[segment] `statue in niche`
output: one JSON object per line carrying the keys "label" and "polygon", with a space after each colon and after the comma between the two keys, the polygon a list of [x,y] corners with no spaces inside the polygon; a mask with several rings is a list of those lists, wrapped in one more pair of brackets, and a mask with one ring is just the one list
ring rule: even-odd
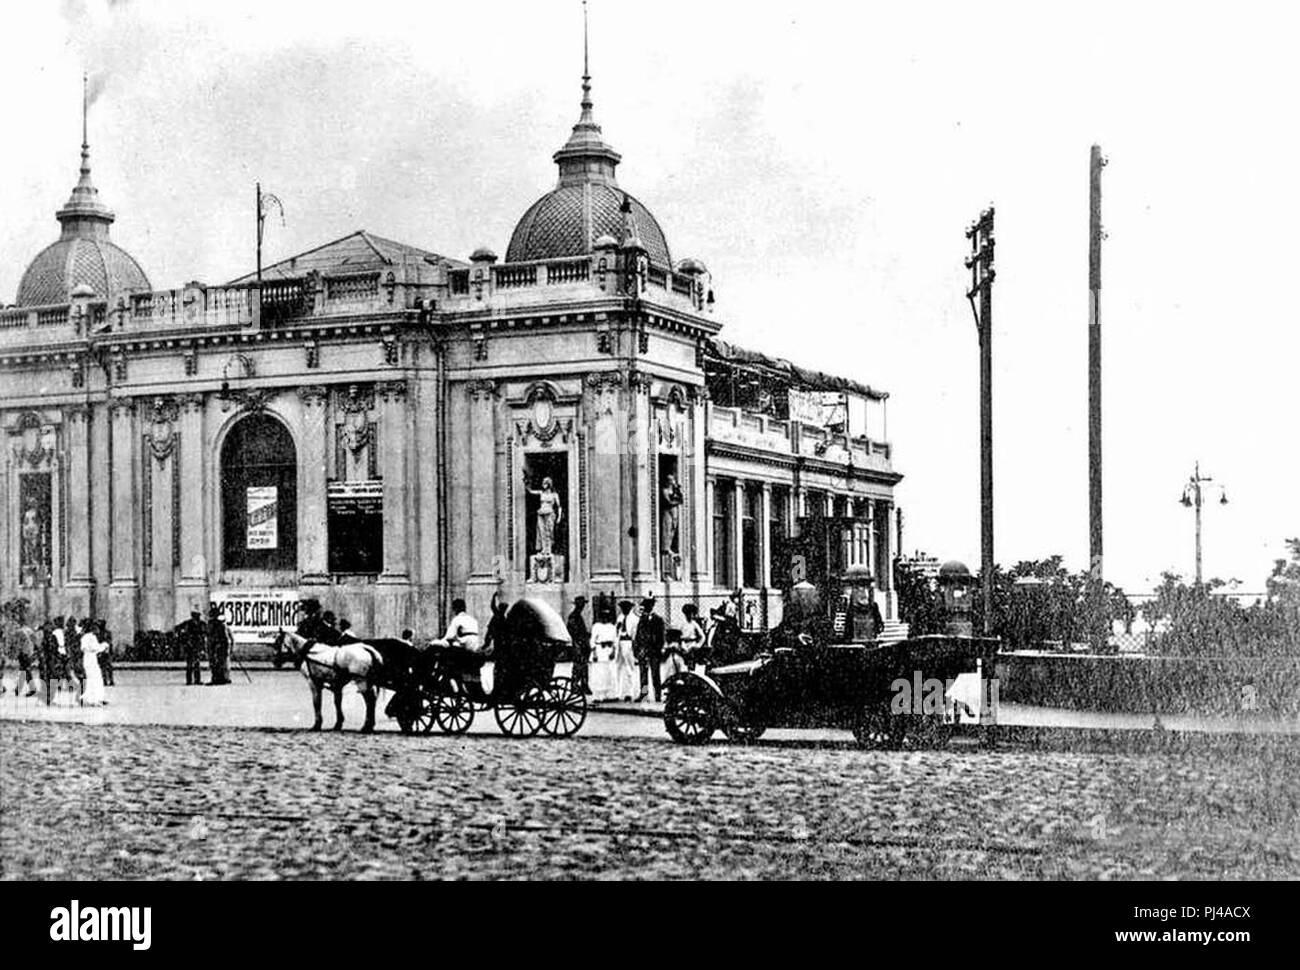
{"label": "statue in niche", "polygon": [[44,581],[50,570],[46,537],[45,521],[35,504],[28,504],[22,514],[20,532],[22,585],[36,585]]}
{"label": "statue in niche", "polygon": [[665,555],[679,554],[680,508],[684,502],[683,490],[673,474],[666,474],[664,478],[661,494],[660,528],[661,544],[661,552]]}
{"label": "statue in niche", "polygon": [[535,532],[534,553],[542,555],[554,555],[555,528],[562,520],[563,514],[562,501],[559,493],[555,491],[552,477],[543,477],[540,491],[529,486],[527,472],[524,476],[524,485],[526,493],[538,498],[538,506],[535,516]]}

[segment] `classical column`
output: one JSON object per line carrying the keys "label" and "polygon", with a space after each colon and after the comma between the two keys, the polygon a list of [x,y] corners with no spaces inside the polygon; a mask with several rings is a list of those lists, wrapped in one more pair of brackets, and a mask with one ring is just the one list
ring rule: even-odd
{"label": "classical column", "polygon": [[299,387],[298,393],[302,406],[302,429],[299,460],[302,471],[302,492],[298,502],[298,553],[301,582],[304,586],[328,584],[328,548],[326,466],[329,428],[326,419],[327,389],[319,384]]}
{"label": "classical column", "polygon": [[761,486],[760,522],[756,523],[757,533],[761,551],[760,584],[763,588],[769,588],[773,585],[772,580],[772,570],[771,525],[772,485],[764,481]]}
{"label": "classical column", "polygon": [[875,589],[882,590],[881,578],[878,574],[877,565],[878,561],[877,554],[877,522],[875,500],[868,497],[865,502],[867,531],[868,537],[868,550],[867,565],[873,576]]}
{"label": "classical column", "polygon": [[408,502],[406,412],[407,386],[405,381],[381,383],[377,389],[381,404],[380,437],[380,464],[384,487],[384,569],[380,581],[409,583],[408,522],[407,508]]}
{"label": "classical column", "polygon": [[66,470],[68,477],[68,507],[66,511],[68,550],[68,577],[66,588],[69,598],[68,609],[79,616],[91,615],[93,608],[93,592],[94,582],[91,570],[91,489],[90,445],[91,413],[89,406],[79,405],[67,409],[65,419],[69,460]]}
{"label": "classical column", "polygon": [[179,399],[179,446],[175,450],[175,458],[179,463],[181,503],[175,514],[179,516],[179,551],[180,573],[175,601],[175,622],[181,622],[188,618],[191,611],[196,610],[205,615],[208,595],[208,571],[204,548],[204,521],[207,504],[204,469],[203,394],[183,394]]}
{"label": "classical column", "polygon": [[470,459],[469,472],[472,484],[470,491],[470,567],[469,580],[470,584],[495,586],[497,582],[495,557],[497,548],[495,496],[495,438],[496,382],[491,380],[474,380],[465,387],[470,400]]}
{"label": "classical column", "polygon": [[738,478],[734,483],[732,506],[732,567],[734,587],[743,589],[745,577],[744,568],[745,563],[744,548],[743,519],[745,492],[745,482]]}
{"label": "classical column", "polygon": [[136,550],[138,545],[138,519],[136,506],[138,457],[134,399],[116,398],[111,401],[112,479],[112,511],[111,582],[109,592],[109,624],[117,642],[125,644],[133,640],[137,625],[137,608],[139,585]]}
{"label": "classical column", "polygon": [[636,535],[632,544],[633,552],[632,578],[634,583],[650,582],[656,578],[658,553],[653,547],[653,520],[658,502],[651,484],[651,457],[650,378],[643,373],[633,372],[629,379],[631,402],[628,434],[633,482],[633,513]]}
{"label": "classical column", "polygon": [[112,518],[111,498],[112,470],[110,461],[111,443],[111,409],[108,401],[92,406],[89,417],[90,467],[89,493],[90,497],[90,559],[91,573],[94,581],[93,612],[99,614],[105,612],[107,592],[112,582],[111,552]]}
{"label": "classical column", "polygon": [[706,389],[700,388],[691,392],[691,412],[690,467],[691,481],[689,514],[690,518],[691,578],[696,582],[711,582],[709,551],[711,540],[711,489],[706,480],[707,416],[709,406]]}
{"label": "classical column", "polygon": [[376,389],[380,404],[379,443],[384,508],[383,571],[377,582],[376,613],[376,629],[398,632],[409,622],[410,600],[410,577],[408,495],[408,438],[406,427],[408,386],[405,380],[380,383]]}
{"label": "classical column", "polygon": [[587,376],[587,419],[590,430],[591,454],[588,470],[588,487],[589,501],[588,518],[591,535],[589,545],[589,573],[593,582],[620,582],[622,578],[621,556],[622,542],[622,460],[617,412],[622,376],[616,372],[601,372]]}

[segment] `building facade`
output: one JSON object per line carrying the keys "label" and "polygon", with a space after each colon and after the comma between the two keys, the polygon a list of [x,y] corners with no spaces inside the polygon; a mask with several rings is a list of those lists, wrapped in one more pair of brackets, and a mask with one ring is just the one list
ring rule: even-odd
{"label": "building facade", "polygon": [[140,265],[108,238],[114,215],[99,201],[84,144],[80,180],[58,217],[62,235],[26,269],[15,304],[0,311],[0,425],[5,433],[0,501],[0,598],[27,597],[35,615],[103,615],[119,638],[169,627],[214,599],[314,597],[365,632],[436,631],[459,595],[484,616],[492,596],[538,595],[564,610],[576,595],[656,593],[668,605],[693,600],[705,606],[743,587],[749,625],[773,624],[781,612],[773,553],[806,515],[853,516],[860,525],[846,541],[845,559],[872,568],[887,618],[896,615],[890,580],[894,472],[884,421],[885,394],[848,380],[806,370],[720,341],[710,274],[699,259],[675,259],[653,214],[617,184],[618,154],[602,139],[585,77],[580,119],[555,159],[559,182],[521,217],[502,260],[485,248],[460,261],[360,231],[229,283],[154,290]]}

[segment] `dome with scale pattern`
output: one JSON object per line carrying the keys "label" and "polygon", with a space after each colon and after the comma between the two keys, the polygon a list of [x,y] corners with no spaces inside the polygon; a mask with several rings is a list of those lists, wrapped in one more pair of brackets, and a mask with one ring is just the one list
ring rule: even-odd
{"label": "dome with scale pattern", "polygon": [[622,157],[602,139],[601,129],[593,117],[589,75],[583,75],[582,113],[566,145],[553,155],[559,169],[559,185],[532,205],[517,223],[504,258],[507,263],[563,258],[590,254],[601,237],[608,236],[622,243],[638,239],[652,263],[671,270],[672,259],[663,231],[649,209],[619,187],[614,173]]}
{"label": "dome with scale pattern", "polygon": [[40,252],[28,266],[20,281],[16,302],[19,307],[68,303],[75,289],[88,288],[97,299],[113,303],[120,297],[133,292],[151,290],[151,285],[139,262],[109,239],[109,228],[116,216],[98,199],[98,192],[91,182],[88,145],[83,142],[80,178],[65,206],[55,214],[63,229],[60,238]]}

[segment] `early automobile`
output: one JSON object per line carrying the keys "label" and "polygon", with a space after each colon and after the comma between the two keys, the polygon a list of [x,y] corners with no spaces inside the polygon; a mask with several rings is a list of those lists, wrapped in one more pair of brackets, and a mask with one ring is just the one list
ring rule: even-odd
{"label": "early automobile", "polygon": [[999,640],[953,636],[924,636],[891,643],[816,643],[806,634],[795,646],[777,647],[752,659],[710,669],[704,674],[690,672],[677,675],[666,684],[664,722],[669,735],[680,744],[703,744],[720,729],[734,741],[754,741],[769,728],[847,728],[863,746],[888,748],[925,747],[943,744],[960,724],[987,723],[990,715],[981,687],[985,670],[991,672]]}

